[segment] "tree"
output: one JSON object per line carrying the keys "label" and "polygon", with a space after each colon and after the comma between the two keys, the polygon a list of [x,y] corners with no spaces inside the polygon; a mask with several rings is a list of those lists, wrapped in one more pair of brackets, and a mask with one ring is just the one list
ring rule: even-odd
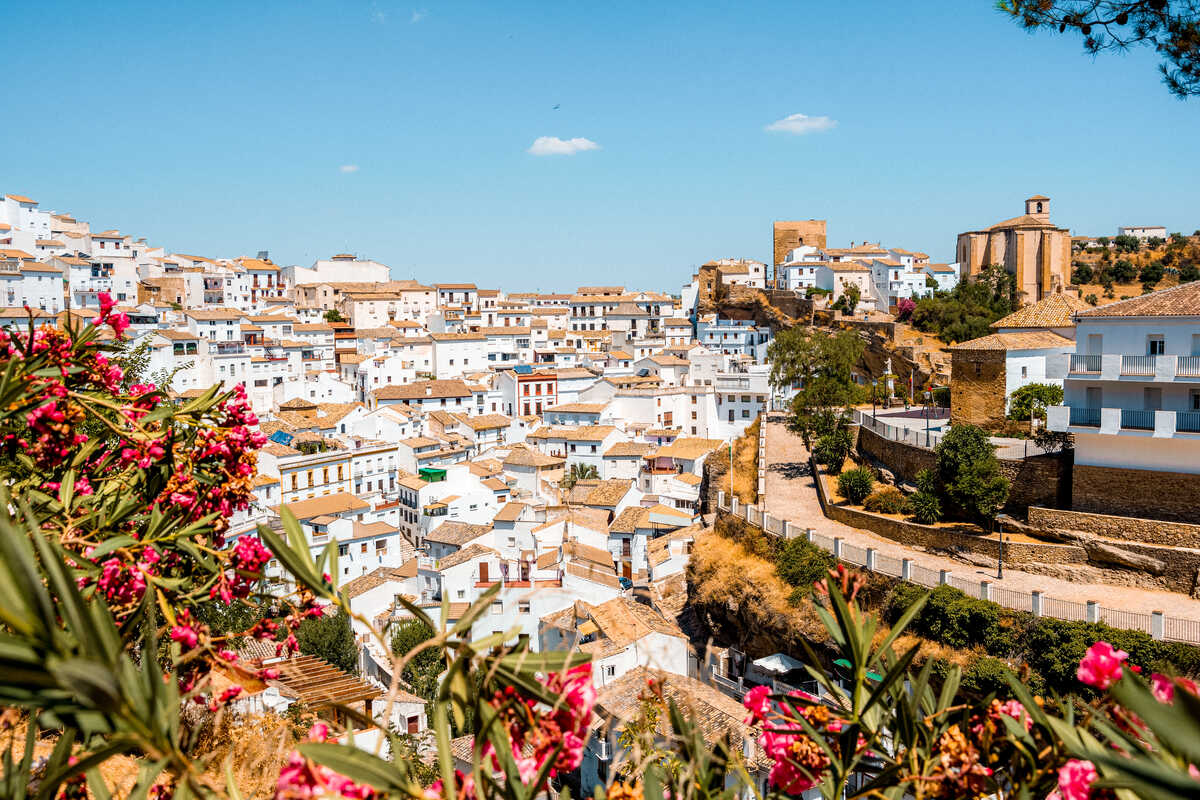
{"label": "tree", "polygon": [[296,636],[301,653],[319,657],[345,672],[357,675],[359,652],[348,614],[339,612],[327,613],[315,618],[305,620],[297,631]]}
{"label": "tree", "polygon": [[1009,402],[1009,419],[1021,421],[1027,421],[1036,415],[1038,419],[1044,420],[1047,406],[1062,404],[1064,394],[1063,388],[1052,384],[1032,383],[1019,388],[1010,395]]}
{"label": "tree", "polygon": [[1166,241],[1160,237],[1148,237],[1146,244],[1148,249],[1155,250],[1162,248]]}
{"label": "tree", "polygon": [[937,481],[945,498],[959,514],[983,522],[990,523],[1007,500],[1010,488],[1009,481],[1001,475],[993,447],[986,432],[977,426],[960,424],[953,425],[936,448],[936,463]]}
{"label": "tree", "polygon": [[599,474],[597,469],[594,465],[584,464],[576,462],[571,464],[570,468],[564,475],[560,482],[560,486],[565,489],[570,490],[581,480],[593,480],[599,478]]}
{"label": "tree", "polygon": [[1078,262],[1072,272],[1072,283],[1079,285],[1087,284],[1091,282],[1094,274],[1092,268],[1084,262]]}
{"label": "tree", "polygon": [[910,298],[900,298],[897,303],[897,313],[896,317],[897,321],[906,321],[910,319],[912,314],[916,307],[916,302]]}
{"label": "tree", "polygon": [[913,326],[922,331],[935,334],[944,342],[961,342],[987,335],[992,322],[1011,313],[1016,307],[1016,292],[1015,279],[1000,265],[991,265],[969,280],[962,281],[949,292],[937,292],[918,301],[911,318]]}
{"label": "tree", "polygon": [[340,312],[336,309],[328,309],[323,315],[326,322],[335,323],[346,322],[346,320]]}
{"label": "tree", "polygon": [[[440,674],[445,670],[445,660],[443,647],[429,646],[417,652],[406,662],[402,672],[402,677],[412,688],[413,693],[430,702],[435,702]],[[435,631],[423,621],[416,619],[402,620],[393,625],[391,643],[393,655],[404,656],[408,655],[421,645],[435,637]]]}
{"label": "tree", "polygon": [[1137,277],[1137,269],[1134,268],[1133,262],[1125,258],[1118,258],[1116,263],[1112,267],[1112,272],[1113,280],[1119,283],[1128,283]]}
{"label": "tree", "polygon": [[1158,262],[1152,262],[1142,267],[1139,279],[1146,285],[1153,286],[1163,279],[1164,269],[1162,264]]}
{"label": "tree", "polygon": [[1181,283],[1194,281],[1200,278],[1200,270],[1195,263],[1190,262],[1179,265],[1178,276]]}
{"label": "tree", "polygon": [[768,359],[772,365],[770,383],[777,389],[799,389],[791,402],[792,416],[789,424],[804,437],[806,446],[811,446],[812,438],[832,432],[843,424],[847,407],[861,400],[864,391],[855,383],[853,370],[860,360],[865,347],[863,340],[854,331],[843,331],[833,334],[814,329],[792,328],[779,333],[768,349]]}
{"label": "tree", "polygon": [[1126,234],[1122,234],[1115,237],[1113,242],[1118,251],[1125,253],[1133,253],[1138,252],[1141,248],[1141,240],[1135,236]]}
{"label": "tree", "polygon": [[861,299],[861,292],[859,288],[856,284],[851,284],[846,286],[843,295],[845,312],[849,315],[853,313]]}
{"label": "tree", "polygon": [[1159,68],[1164,83],[1172,94],[1183,99],[1200,94],[1200,5],[1192,0],[1028,0],[1000,0],[999,8],[1012,16],[1015,21],[1027,30],[1056,30],[1061,34],[1070,30],[1082,36],[1085,51],[1093,56],[1102,52],[1122,52],[1137,45],[1152,48],[1162,58]]}

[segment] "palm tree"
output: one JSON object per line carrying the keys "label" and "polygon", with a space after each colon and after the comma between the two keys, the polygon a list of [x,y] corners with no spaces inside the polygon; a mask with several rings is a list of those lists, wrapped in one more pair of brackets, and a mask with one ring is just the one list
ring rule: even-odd
{"label": "palm tree", "polygon": [[597,468],[593,465],[573,463],[568,471],[561,480],[560,485],[563,489],[570,490],[581,480],[591,480],[599,477]]}

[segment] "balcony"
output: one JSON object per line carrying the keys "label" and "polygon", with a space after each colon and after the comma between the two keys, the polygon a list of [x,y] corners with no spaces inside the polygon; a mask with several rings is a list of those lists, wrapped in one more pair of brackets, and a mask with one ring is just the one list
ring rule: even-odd
{"label": "balcony", "polygon": [[1070,416],[1069,421],[1072,426],[1100,427],[1101,409],[1097,408],[1075,407],[1070,407]]}
{"label": "balcony", "polygon": [[1052,406],[1047,409],[1047,429],[1058,432],[1067,432],[1073,429],[1081,429],[1079,433],[1098,433],[1102,435],[1115,435],[1126,434],[1140,436],[1150,435],[1155,438],[1171,438],[1182,435],[1188,438],[1200,434],[1200,410],[1164,410]]}
{"label": "balcony", "polygon": [[1120,426],[1122,430],[1155,430],[1155,411],[1151,410],[1121,409],[1120,420]]}
{"label": "balcony", "polygon": [[1074,373],[1097,374],[1101,372],[1101,366],[1102,356],[1099,354],[1072,354],[1070,360],[1070,372]]}
{"label": "balcony", "polygon": [[1192,356],[1181,356],[1177,358],[1176,377],[1200,377],[1200,355],[1194,355]]}
{"label": "balcony", "polygon": [[1156,356],[1152,355],[1122,355],[1121,360],[1121,375],[1138,376],[1154,376],[1156,373]]}

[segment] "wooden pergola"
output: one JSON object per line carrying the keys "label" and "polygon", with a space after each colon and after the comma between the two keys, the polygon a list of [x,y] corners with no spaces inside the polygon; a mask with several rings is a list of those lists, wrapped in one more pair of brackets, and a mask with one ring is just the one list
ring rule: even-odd
{"label": "wooden pergola", "polygon": [[372,702],[383,694],[382,690],[362,679],[346,672],[316,656],[297,654],[287,659],[267,662],[263,665],[280,671],[279,677],[275,682],[314,711],[328,709],[332,711],[334,721],[341,722],[338,706],[348,706],[361,701],[364,705],[364,716],[372,718]]}

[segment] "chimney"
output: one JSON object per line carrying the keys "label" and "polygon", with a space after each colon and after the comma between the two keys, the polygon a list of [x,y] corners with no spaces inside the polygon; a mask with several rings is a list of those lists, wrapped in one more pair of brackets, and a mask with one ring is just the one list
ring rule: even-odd
{"label": "chimney", "polygon": [[431,396],[432,394],[432,387],[428,385],[425,388],[425,392],[426,396]]}
{"label": "chimney", "polygon": [[269,251],[265,250],[259,250],[257,256],[258,260],[265,261],[269,261]]}

